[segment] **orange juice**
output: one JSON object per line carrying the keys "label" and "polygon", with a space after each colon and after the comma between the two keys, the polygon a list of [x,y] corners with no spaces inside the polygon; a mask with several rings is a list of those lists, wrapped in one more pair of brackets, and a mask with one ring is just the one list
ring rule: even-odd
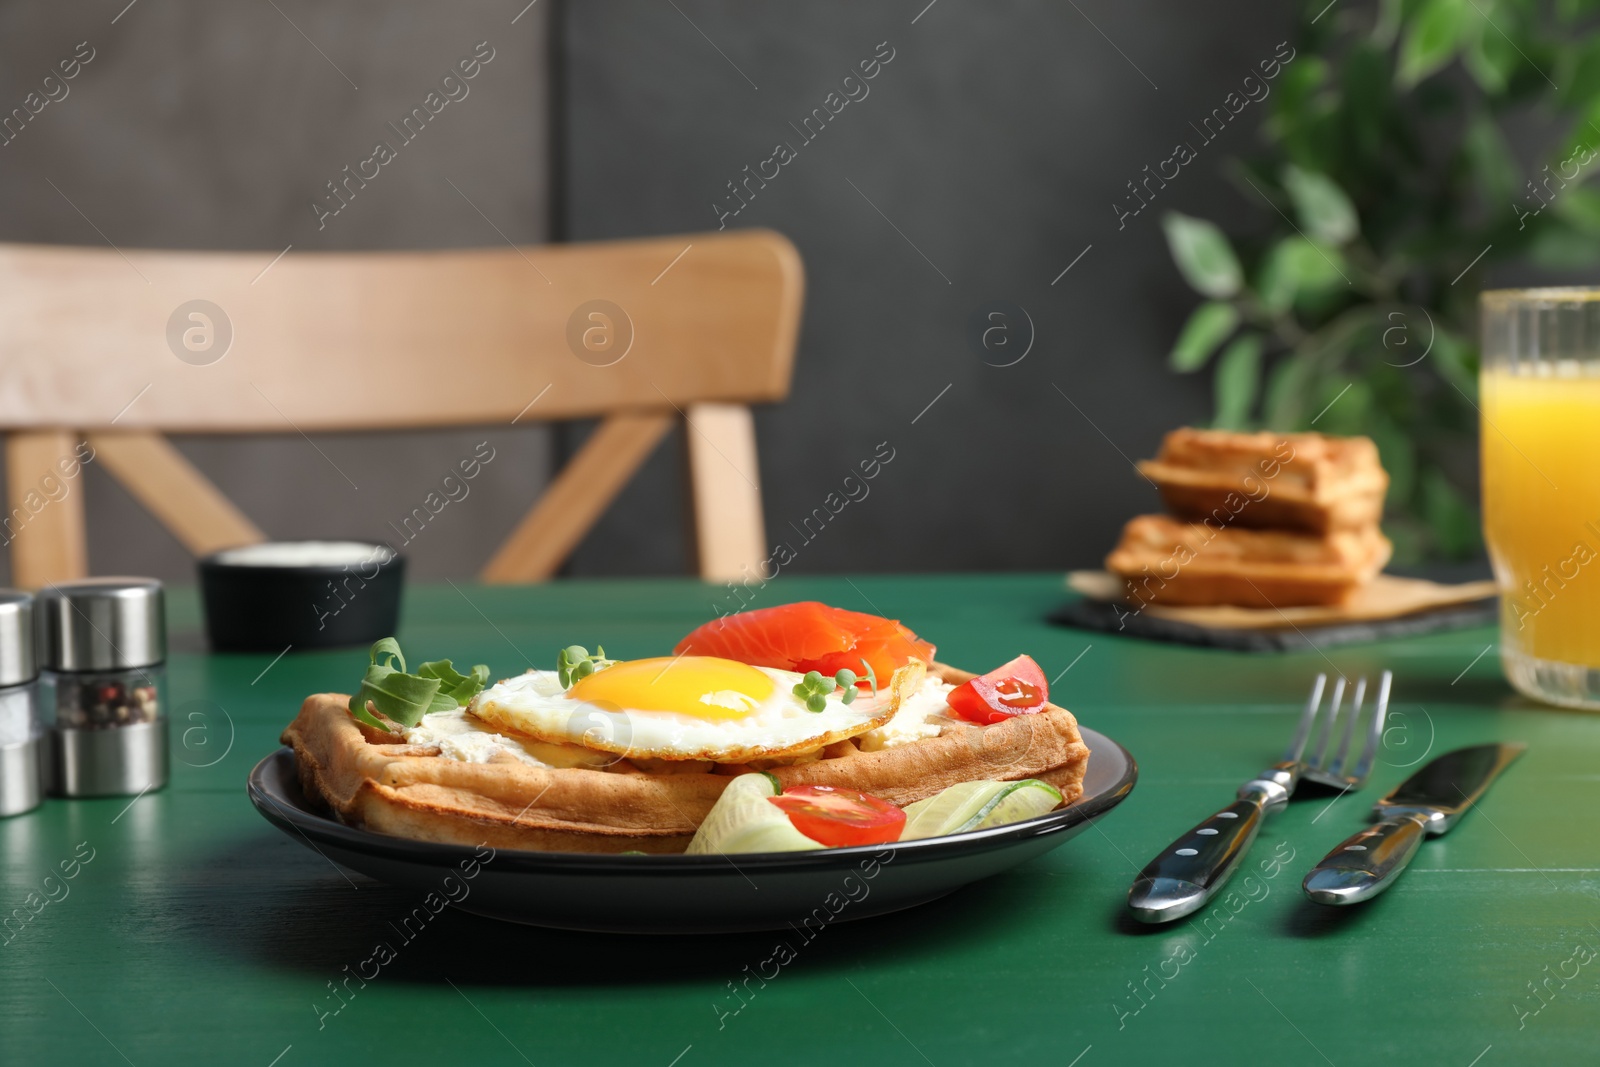
{"label": "orange juice", "polygon": [[1587,668],[1600,668],[1600,377],[1581,375],[1578,362],[1565,360],[1516,373],[1509,369],[1488,368],[1481,378],[1483,515],[1486,539],[1502,597],[1502,653],[1510,670],[1518,656]]}

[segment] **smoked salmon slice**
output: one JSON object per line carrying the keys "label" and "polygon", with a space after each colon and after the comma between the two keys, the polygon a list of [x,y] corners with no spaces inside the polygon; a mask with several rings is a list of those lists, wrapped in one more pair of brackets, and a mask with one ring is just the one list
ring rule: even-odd
{"label": "smoked salmon slice", "polygon": [[813,600],[742,612],[717,619],[696,628],[676,645],[674,653],[728,658],[752,665],[803,672],[814,670],[830,676],[845,668],[865,677],[863,661],[870,665],[880,684],[885,684],[893,672],[914,658],[931,664],[936,649],[896,620],[835,608]]}

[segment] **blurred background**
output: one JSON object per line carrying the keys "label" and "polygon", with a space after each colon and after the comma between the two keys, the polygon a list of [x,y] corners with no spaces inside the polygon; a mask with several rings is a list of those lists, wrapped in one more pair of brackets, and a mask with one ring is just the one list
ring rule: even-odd
{"label": "blurred background", "polygon": [[[1539,169],[1565,159],[1600,88],[1600,57],[1586,35],[1535,32],[1534,4],[1203,4],[814,0],[803,5],[702,0],[463,0],[459,3],[98,1],[0,5],[0,105],[21,104],[66,56],[83,60],[65,95],[11,128],[0,150],[0,240],[105,246],[284,251],[473,247],[773,227],[795,241],[806,263],[807,295],[791,399],[756,413],[768,539],[817,508],[845,474],[887,442],[894,456],[865,499],[843,511],[792,565],[795,571],[1054,569],[1097,564],[1127,517],[1157,505],[1130,461],[1153,454],[1166,429],[1204,422],[1373,433],[1395,480],[1388,527],[1404,560],[1476,558],[1474,298],[1479,287],[1585,277],[1600,211],[1578,176]],[[406,550],[420,579],[473,575],[584,435],[585,426],[496,428],[407,434],[179,438],[176,444],[270,536],[380,538],[486,435],[498,453],[470,495]],[[565,568],[574,575],[685,573],[680,439],[661,446]],[[125,491],[91,463],[86,474],[92,570],[192,581],[190,557]],[[318,221],[310,202],[480,41],[494,54],[462,99],[337,217]],[[747,204],[729,190],[783,141],[798,155]],[[864,96],[834,106],[842,79],[875,56],[883,65]],[[823,106],[840,109],[808,140],[798,124]],[[319,449],[362,486],[359,502]]]}

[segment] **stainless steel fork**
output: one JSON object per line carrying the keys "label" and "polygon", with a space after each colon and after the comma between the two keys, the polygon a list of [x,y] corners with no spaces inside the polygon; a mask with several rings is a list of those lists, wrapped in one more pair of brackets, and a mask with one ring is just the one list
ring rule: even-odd
{"label": "stainless steel fork", "polygon": [[[1361,787],[1369,774],[1382,737],[1393,677],[1385,670],[1360,752],[1353,767],[1348,764],[1351,742],[1361,719],[1367,686],[1365,678],[1358,680],[1337,749],[1330,757],[1330,746],[1338,735],[1347,682],[1341,677],[1336,682],[1328,714],[1319,716],[1328,678],[1319,673],[1292,740],[1280,762],[1238,788],[1238,799],[1182,836],[1145,867],[1128,891],[1128,907],[1135,918],[1145,923],[1164,923],[1192,914],[1206,904],[1226,883],[1253,842],[1265,815],[1283,809],[1302,780],[1344,792]],[[1319,726],[1312,756],[1304,758],[1315,725]]]}

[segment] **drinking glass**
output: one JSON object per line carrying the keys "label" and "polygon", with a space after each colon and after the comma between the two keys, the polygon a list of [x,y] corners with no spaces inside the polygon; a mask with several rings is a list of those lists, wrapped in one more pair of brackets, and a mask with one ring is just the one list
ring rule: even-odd
{"label": "drinking glass", "polygon": [[1537,700],[1572,707],[1600,710],[1600,288],[1548,288],[1483,292],[1480,299],[1482,334],[1481,429],[1483,520],[1488,549],[1501,595],[1501,657],[1506,675],[1516,689]]}

